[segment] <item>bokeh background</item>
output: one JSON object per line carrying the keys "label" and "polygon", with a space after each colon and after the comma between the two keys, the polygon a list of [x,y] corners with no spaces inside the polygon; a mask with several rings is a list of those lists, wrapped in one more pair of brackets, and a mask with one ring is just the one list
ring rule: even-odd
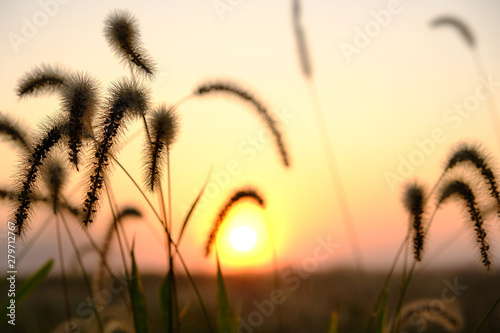
{"label": "bokeh background", "polygon": [[[312,256],[321,239],[338,244],[333,253],[319,263],[318,269],[353,266],[353,258],[322,149],[306,84],[300,70],[293,30],[291,1],[200,1],[48,1],[25,0],[0,3],[0,111],[15,115],[35,131],[44,118],[58,111],[57,95],[19,100],[13,90],[24,73],[40,63],[56,64],[72,70],[89,72],[100,81],[103,94],[112,81],[129,73],[109,48],[103,36],[103,20],[113,9],[128,9],[136,16],[141,30],[143,44],[158,65],[158,77],[151,85],[154,103],[174,104],[189,94],[201,83],[217,79],[232,80],[247,88],[266,103],[279,120],[291,157],[291,169],[284,168],[260,120],[249,106],[232,98],[217,97],[189,99],[177,109],[183,126],[171,155],[174,229],[178,230],[187,208],[195,198],[213,166],[213,173],[204,199],[188,228],[181,250],[194,273],[214,271],[214,257],[204,258],[204,243],[217,211],[235,189],[249,184],[261,190],[267,202],[265,211],[245,203],[227,224],[229,229],[247,218],[258,233],[258,250],[242,255],[228,248],[228,232],[222,232],[219,241],[223,263],[227,271],[268,271],[271,267],[271,255],[265,223],[272,227],[281,267],[298,264]],[[462,19],[473,31],[487,73],[495,82],[500,81],[499,3],[495,1],[400,1],[399,12],[355,54],[347,57],[341,47],[354,44],[357,31],[374,21],[373,12],[387,9],[391,1],[303,1],[302,19],[312,64],[315,84],[357,231],[365,265],[369,269],[387,269],[406,232],[408,218],[400,201],[403,181],[388,182],[388,172],[397,175],[402,161],[419,154],[419,142],[429,140],[436,129],[442,133],[442,142],[434,142],[428,154],[400,178],[405,181],[418,178],[430,188],[438,178],[450,149],[457,142],[467,140],[481,142],[497,161],[499,148],[494,136],[485,101],[466,117],[458,117],[450,109],[473,94],[480,83],[470,48],[454,28],[431,29],[430,22],[439,16],[452,15]],[[424,263],[433,267],[479,266],[477,253],[460,207],[450,202],[437,215],[429,239]],[[132,204],[142,209],[146,216],[144,220],[128,222],[126,228],[130,242],[134,236],[141,269],[145,272],[166,272],[165,256],[155,219],[130,181],[116,167],[111,182],[118,204]],[[141,178],[141,153],[144,140],[140,122],[129,126],[119,158],[135,177]],[[20,274],[28,274],[46,260],[57,255],[54,227],[50,225],[18,268]],[[17,152],[8,144],[2,144],[0,172],[2,185],[11,186],[19,169]],[[91,232],[98,240],[112,217],[104,203]],[[73,203],[82,202],[82,175],[75,174],[66,189]],[[490,225],[493,256],[499,258],[499,226],[497,221],[488,221]],[[32,222],[27,239],[36,233],[48,212],[40,209]],[[1,204],[2,236],[10,214],[10,206]],[[500,84],[495,83],[493,98],[498,99]],[[231,176],[228,165],[238,165]],[[113,253],[118,262],[119,254],[117,247]]]}

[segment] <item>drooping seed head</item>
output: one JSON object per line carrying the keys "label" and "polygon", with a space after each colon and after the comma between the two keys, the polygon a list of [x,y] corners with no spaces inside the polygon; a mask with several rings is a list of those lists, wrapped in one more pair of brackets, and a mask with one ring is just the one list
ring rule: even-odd
{"label": "drooping seed head", "polygon": [[426,200],[425,191],[423,186],[415,182],[407,184],[403,193],[403,206],[410,215],[410,222],[413,235],[414,255],[415,260],[421,261],[421,257],[424,246],[424,234],[423,217]]}
{"label": "drooping seed head", "polygon": [[458,179],[451,179],[442,185],[438,194],[438,207],[443,203],[450,198],[455,197],[459,198],[465,203],[465,207],[469,215],[471,224],[473,225],[477,243],[479,244],[479,250],[482,263],[488,271],[491,269],[491,262],[489,258],[489,245],[487,239],[487,235],[485,230],[482,216],[474,194],[471,188],[465,181]]}
{"label": "drooping seed head", "polygon": [[459,32],[465,40],[469,47],[474,48],[476,44],[475,39],[471,31],[463,21],[455,17],[448,16],[444,16],[436,19],[431,22],[431,26],[434,27],[449,26],[453,27],[459,31]]}
{"label": "drooping seed head", "polygon": [[156,72],[154,63],[146,53],[141,44],[140,38],[140,34],[137,22],[133,15],[127,11],[123,10],[117,10],[108,15],[105,22],[104,34],[109,45],[115,52],[118,57],[133,68],[137,69],[139,73],[142,73],[149,77],[153,77],[155,72]]}
{"label": "drooping seed head", "polygon": [[58,67],[42,64],[28,72],[21,78],[16,89],[16,94],[20,97],[37,96],[43,93],[51,93],[57,91],[63,87],[68,76],[68,73],[64,70]]}
{"label": "drooping seed head", "polygon": [[220,210],[214,223],[205,246],[205,256],[208,256],[210,253],[213,245],[216,240],[217,234],[220,226],[224,220],[226,216],[230,210],[235,204],[241,200],[246,199],[252,200],[257,203],[260,207],[265,208],[265,202],[263,198],[256,190],[252,189],[247,189],[243,190],[236,191]]}
{"label": "drooping seed head", "polygon": [[146,140],[146,148],[144,151],[144,163],[145,182],[148,189],[152,192],[158,189],[159,187],[163,172],[164,167],[165,155],[175,141],[179,130],[179,125],[178,116],[172,106],[168,108],[163,105],[151,113],[148,123],[149,123],[150,135],[152,142],[149,142],[149,139]]}
{"label": "drooping seed head", "polygon": [[68,117],[67,133],[69,149],[69,160],[78,170],[79,158],[79,153],[84,139],[93,136],[92,132],[92,121],[99,107],[99,91],[97,81],[87,74],[83,73],[77,73],[69,77],[62,91],[62,110]]}
{"label": "drooping seed head", "polygon": [[261,117],[272,134],[274,138],[285,167],[289,167],[290,163],[288,154],[281,131],[279,129],[276,121],[267,107],[250,93],[237,85],[233,83],[223,82],[216,82],[212,83],[201,84],[195,91],[194,94],[200,96],[217,92],[229,94],[237,97],[251,104],[256,110]]}
{"label": "drooping seed head", "polygon": [[25,128],[15,120],[10,117],[6,114],[0,112],[0,137],[5,138],[10,141],[14,143],[24,151],[26,152],[30,150],[29,130]]}
{"label": "drooping seed head", "polygon": [[[448,332],[460,332],[463,328],[463,316],[458,307],[453,304],[444,304],[440,299],[418,299],[405,304],[401,309],[399,316],[399,325],[395,331],[400,332],[406,331],[412,327],[416,330],[421,330],[422,322],[426,322],[426,328],[428,323],[438,325]],[[387,330],[387,332],[391,332],[393,330]]]}
{"label": "drooping seed head", "polygon": [[445,166],[445,172],[454,168],[464,163],[467,163],[475,167],[481,175],[487,185],[490,192],[490,196],[495,202],[497,206],[497,213],[500,218],[500,194],[498,190],[496,179],[495,175],[491,166],[491,162],[488,156],[480,145],[468,143],[468,142],[457,145],[448,159]]}

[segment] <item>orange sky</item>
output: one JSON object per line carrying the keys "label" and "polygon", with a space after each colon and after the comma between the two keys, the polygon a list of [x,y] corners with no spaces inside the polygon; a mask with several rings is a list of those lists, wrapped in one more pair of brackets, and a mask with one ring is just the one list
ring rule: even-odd
{"label": "orange sky", "polygon": [[[56,97],[47,96],[19,101],[13,93],[17,80],[32,67],[41,63],[55,63],[71,69],[87,71],[100,80],[103,92],[111,81],[128,73],[109,49],[102,34],[104,17],[114,8],[128,8],[139,21],[145,47],[158,64],[159,74],[151,89],[155,103],[174,103],[189,94],[200,83],[216,78],[234,80],[258,95],[279,119],[291,157],[292,168],[283,169],[273,144],[259,142],[265,130],[252,109],[232,98],[213,97],[188,100],[178,109],[182,125],[179,139],[171,151],[174,230],[179,228],[186,208],[194,199],[212,166],[214,176],[206,202],[193,218],[180,248],[193,269],[212,270],[214,261],[203,257],[204,242],[218,210],[235,189],[249,184],[261,190],[267,201],[266,210],[244,206],[252,212],[262,214],[275,232],[279,261],[284,265],[303,262],[313,255],[319,243],[329,240],[339,245],[334,252],[320,263],[324,268],[334,265],[352,265],[352,257],[315,124],[306,85],[300,73],[292,27],[290,1],[242,1],[228,12],[218,13],[212,1],[75,1],[24,1],[0,4],[1,54],[0,110],[16,114],[34,129],[44,116],[55,113],[59,107]],[[471,139],[483,142],[488,149],[498,151],[485,103],[481,103],[469,116],[451,119],[448,110],[474,93],[479,83],[470,53],[461,37],[452,28],[430,29],[429,21],[443,14],[452,14],[465,19],[477,37],[478,49],[493,80],[500,79],[500,46],[495,32],[500,29],[496,14],[500,5],[494,1],[473,2],[448,0],[438,2],[402,1],[399,10],[369,43],[347,59],[340,46],[354,43],[357,29],[363,29],[374,20],[372,11],[388,10],[390,1],[303,2],[303,21],[314,71],[314,79],[367,266],[373,268],[390,261],[404,235],[407,219],[400,202],[401,183],[390,185],[386,179],[388,172],[397,174],[400,161],[418,153],[418,143],[437,135],[439,141],[407,178],[417,177],[431,186],[439,175],[450,146],[457,141]],[[143,208],[149,222],[129,223],[127,227],[129,239],[134,234],[144,270],[161,270],[165,257],[162,246],[142,223],[157,223],[130,182],[116,167],[112,183],[118,202],[138,205]],[[457,213],[457,206],[449,204],[439,213],[431,234],[427,253],[430,257],[453,231],[463,229],[463,216]],[[435,263],[446,264],[470,263],[476,259],[471,236],[465,232]],[[141,178],[142,135],[136,136],[121,150],[120,159],[135,177]],[[26,260],[25,269],[30,271],[35,264],[57,254],[53,239],[54,227],[49,227],[36,246],[39,250]],[[224,258],[226,266],[245,270],[270,268],[269,244],[263,244],[265,260],[235,258],[231,252]],[[2,144],[2,183],[7,184],[16,171],[16,157],[10,145]],[[110,218],[110,211],[104,208],[92,229],[95,239],[99,238]],[[68,189],[74,202],[81,201],[81,193],[72,190],[80,177],[76,175]],[[31,233],[35,233],[45,212],[39,211],[40,218],[32,222]],[[226,177],[229,162],[238,166],[236,174]],[[128,134],[135,134],[141,126],[137,123],[130,126]],[[9,218],[7,207],[2,205],[2,221]],[[33,32],[24,26],[32,23],[40,25]],[[255,139],[257,143],[254,154],[248,151]],[[11,41],[19,36],[25,39],[17,45]],[[500,92],[494,91],[496,101]]]}

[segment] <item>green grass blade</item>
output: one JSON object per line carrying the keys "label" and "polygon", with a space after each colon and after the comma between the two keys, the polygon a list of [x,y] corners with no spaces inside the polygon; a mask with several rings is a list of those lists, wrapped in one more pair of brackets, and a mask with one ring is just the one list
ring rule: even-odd
{"label": "green grass blade", "polygon": [[[35,290],[38,285],[42,283],[51,270],[54,262],[51,258],[36,272],[31,276],[24,281],[17,289],[15,296],[15,302],[16,308],[20,306],[21,302],[31,293]],[[8,299],[5,305],[2,309],[0,313],[1,317],[1,323],[8,319],[7,314],[9,310],[7,308],[11,302]]]}
{"label": "green grass blade", "polygon": [[165,332],[174,332],[176,327],[178,327],[178,322],[179,320],[178,315],[175,310],[174,301],[175,296],[173,290],[173,273],[171,269],[169,269],[168,273],[160,287],[160,297],[161,315],[165,330]]}
{"label": "green grass blade", "polygon": [[333,311],[331,317],[328,330],[328,333],[338,333],[338,311],[337,309]]}
{"label": "green grass blade", "polygon": [[147,333],[151,331],[148,319],[147,305],[140,277],[140,275],[136,264],[133,247],[132,245],[131,257],[132,263],[132,280],[130,286],[130,295],[132,306],[132,312],[134,325],[136,333]]}
{"label": "green grass blade", "polygon": [[197,205],[205,190],[211,175],[212,171],[213,168],[211,168],[206,179],[204,184],[198,195],[192,205],[187,215],[186,216],[179,235],[177,243],[177,246],[179,246],[181,239],[189,221],[189,220]]}
{"label": "green grass blade", "polygon": [[235,332],[234,327],[233,320],[230,307],[226,289],[220,266],[219,258],[217,253],[217,324],[219,333],[231,333]]}
{"label": "green grass blade", "polygon": [[386,291],[383,296],[382,301],[380,307],[380,309],[377,320],[376,333],[384,333],[386,332],[387,314],[387,302],[388,296]]}

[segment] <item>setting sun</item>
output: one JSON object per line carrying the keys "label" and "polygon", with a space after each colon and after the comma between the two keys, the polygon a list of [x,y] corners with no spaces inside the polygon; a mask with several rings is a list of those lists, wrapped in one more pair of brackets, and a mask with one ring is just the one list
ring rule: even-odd
{"label": "setting sun", "polygon": [[271,261],[271,246],[265,217],[262,210],[255,207],[253,203],[249,202],[242,202],[231,211],[222,225],[217,236],[217,246],[220,259],[222,263],[232,270],[263,268]]}
{"label": "setting sun", "polygon": [[238,251],[245,252],[251,250],[255,245],[257,241],[257,236],[254,230],[247,226],[241,226],[234,229],[231,233],[230,238],[230,242],[233,247]]}

